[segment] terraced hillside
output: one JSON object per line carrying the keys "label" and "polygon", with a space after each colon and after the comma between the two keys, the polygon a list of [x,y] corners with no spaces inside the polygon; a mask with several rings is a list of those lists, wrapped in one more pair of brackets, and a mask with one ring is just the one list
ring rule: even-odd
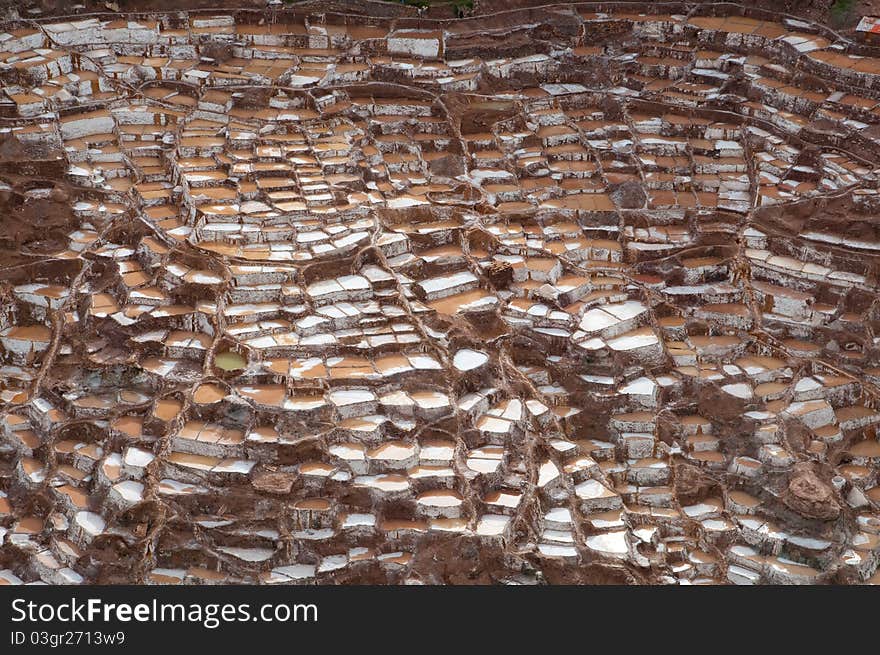
{"label": "terraced hillside", "polygon": [[880,545],[878,232],[880,133],[880,52],[818,24],[730,4],[589,3],[548,6],[455,20],[434,20],[376,2],[358,16],[309,8],[122,13],[20,20],[0,27],[0,583],[200,583],[877,583]]}

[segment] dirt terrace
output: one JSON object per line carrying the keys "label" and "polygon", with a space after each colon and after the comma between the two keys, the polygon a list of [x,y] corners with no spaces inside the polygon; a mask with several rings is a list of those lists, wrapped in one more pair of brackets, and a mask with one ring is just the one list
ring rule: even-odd
{"label": "dirt terrace", "polygon": [[877,582],[880,549],[878,285],[880,62],[873,50],[806,20],[728,5],[602,3],[520,9],[500,17],[448,21],[398,15],[350,15],[314,4],[288,11],[238,10],[86,15],[9,23],[0,36],[0,215],[0,583],[450,583],[804,584]]}

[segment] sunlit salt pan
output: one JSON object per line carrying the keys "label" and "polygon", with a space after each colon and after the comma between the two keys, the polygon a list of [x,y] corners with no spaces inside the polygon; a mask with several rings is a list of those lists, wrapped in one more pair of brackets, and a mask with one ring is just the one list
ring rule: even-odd
{"label": "sunlit salt pan", "polygon": [[219,547],[218,550],[225,553],[242,560],[250,562],[258,562],[265,561],[271,558],[274,553],[273,550],[262,548]]}
{"label": "sunlit salt pan", "polygon": [[656,382],[646,377],[640,377],[627,384],[620,388],[620,393],[632,395],[652,395],[654,392],[657,386]]}
{"label": "sunlit salt pan", "polygon": [[456,492],[445,489],[428,491],[424,493],[418,498],[417,502],[422,505],[436,507],[456,507],[462,504],[462,499]]}
{"label": "sunlit salt pan", "polygon": [[461,371],[469,371],[478,368],[487,362],[489,358],[485,353],[468,349],[461,349],[453,356],[453,363],[456,368]]}
{"label": "sunlit salt pan", "polygon": [[560,472],[556,465],[551,461],[547,460],[541,465],[539,471],[538,486],[543,487],[559,477]]}
{"label": "sunlit salt pan", "polygon": [[510,521],[510,517],[505,515],[485,514],[479,521],[476,528],[476,534],[483,536],[496,536],[502,534]]}
{"label": "sunlit salt pan", "polygon": [[387,200],[387,207],[394,209],[398,209],[429,204],[427,201],[412,197],[399,197]]}
{"label": "sunlit salt pan", "polygon": [[346,516],[342,524],[342,528],[363,527],[373,527],[376,523],[376,519],[374,515],[370,514],[359,514],[350,514]]}
{"label": "sunlit salt pan", "polygon": [[600,553],[615,555],[625,555],[628,551],[628,546],[626,538],[626,531],[617,531],[601,534],[593,535],[586,538],[586,544],[588,548]]}
{"label": "sunlit salt pan", "polygon": [[355,484],[372,488],[385,492],[402,491],[409,488],[409,481],[405,477],[393,475],[380,475],[378,476],[360,476],[354,479]]}
{"label": "sunlit salt pan", "polygon": [[199,485],[190,484],[171,479],[162,479],[159,484],[159,492],[168,495],[174,495],[197,494],[206,493],[207,489]]}
{"label": "sunlit salt pan", "polygon": [[345,567],[348,563],[348,557],[345,553],[340,555],[334,555],[323,558],[318,569],[318,573],[329,572]]}
{"label": "sunlit salt pan", "polygon": [[360,403],[374,401],[376,399],[373,393],[367,390],[349,389],[341,390],[330,392],[327,397],[335,406],[343,406]]}
{"label": "sunlit salt pan", "polygon": [[658,337],[652,332],[640,334],[632,333],[618,337],[607,342],[609,347],[617,351],[625,351],[633,349],[658,344]]}
{"label": "sunlit salt pan", "polygon": [[103,518],[99,515],[92,512],[84,511],[76,513],[75,522],[88,534],[93,536],[100,534],[104,531],[106,524]]}
{"label": "sunlit salt pan", "polygon": [[617,495],[598,481],[593,479],[589,479],[579,484],[575,488],[575,493],[579,498],[587,500],[613,496]]}
{"label": "sunlit salt pan", "polygon": [[154,455],[147,451],[134,447],[130,447],[126,449],[124,457],[124,463],[129,466],[138,467],[145,467],[154,459]]}
{"label": "sunlit salt pan", "polygon": [[550,557],[577,557],[577,550],[573,547],[554,544],[540,543],[538,546],[538,550],[544,555]]}
{"label": "sunlit salt pan", "polygon": [[748,399],[752,398],[752,390],[750,386],[744,383],[738,383],[736,384],[725,385],[720,388],[725,392],[735,397],[743,399]]}
{"label": "sunlit salt pan", "polygon": [[290,86],[304,86],[318,82],[320,78],[308,76],[298,75],[291,75],[288,84]]}
{"label": "sunlit salt pan", "polygon": [[131,502],[139,502],[143,497],[144,484],[131,480],[127,480],[114,485],[113,487],[122,497],[125,500]]}
{"label": "sunlit salt pan", "polygon": [[306,564],[295,564],[293,565],[279,567],[272,570],[272,573],[293,580],[307,579],[315,576],[315,566]]}

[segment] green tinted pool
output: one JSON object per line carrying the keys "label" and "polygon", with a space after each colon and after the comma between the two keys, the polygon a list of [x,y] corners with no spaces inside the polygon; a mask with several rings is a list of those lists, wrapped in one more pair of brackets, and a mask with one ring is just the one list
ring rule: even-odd
{"label": "green tinted pool", "polygon": [[216,354],[214,360],[214,365],[225,371],[230,371],[244,368],[246,365],[246,359],[237,353],[228,351]]}

